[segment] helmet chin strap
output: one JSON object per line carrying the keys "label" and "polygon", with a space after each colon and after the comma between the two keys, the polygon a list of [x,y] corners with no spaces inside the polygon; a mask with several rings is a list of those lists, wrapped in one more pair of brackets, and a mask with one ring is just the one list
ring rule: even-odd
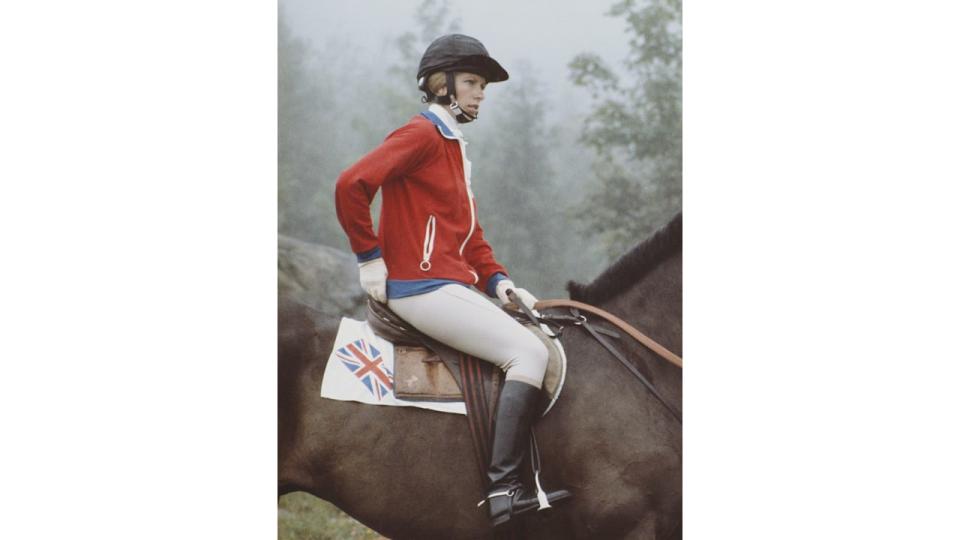
{"label": "helmet chin strap", "polygon": [[458,123],[468,123],[477,119],[479,115],[472,115],[461,109],[456,99],[454,73],[451,71],[446,71],[446,84],[448,92],[447,99],[452,112],[453,112]]}
{"label": "helmet chin strap", "polygon": [[454,97],[453,99],[451,99],[450,107],[455,116],[458,123],[468,123],[474,121],[478,118],[478,115],[472,115],[461,109],[458,103]]}

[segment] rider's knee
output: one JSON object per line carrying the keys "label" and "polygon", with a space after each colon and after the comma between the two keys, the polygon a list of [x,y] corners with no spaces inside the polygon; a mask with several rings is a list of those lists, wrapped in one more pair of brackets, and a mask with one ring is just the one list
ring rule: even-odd
{"label": "rider's knee", "polygon": [[538,338],[528,332],[524,339],[518,341],[507,372],[507,379],[519,380],[540,387],[546,371],[549,355],[547,348]]}

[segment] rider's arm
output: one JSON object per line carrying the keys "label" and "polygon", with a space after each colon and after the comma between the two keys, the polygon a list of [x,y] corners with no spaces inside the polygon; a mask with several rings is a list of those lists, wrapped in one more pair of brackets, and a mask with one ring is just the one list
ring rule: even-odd
{"label": "rider's arm", "polygon": [[466,260],[477,272],[479,279],[476,285],[478,289],[486,292],[490,296],[496,299],[496,283],[508,277],[508,273],[505,267],[496,260],[492,248],[484,237],[483,231],[478,218],[476,223],[475,229],[466,246],[463,253]]}
{"label": "rider's arm", "polygon": [[433,153],[438,152],[439,137],[433,136],[433,126],[427,123],[410,123],[391,133],[381,145],[363,157],[340,175],[336,184],[335,197],[337,217],[349,240],[352,250],[361,261],[379,256],[379,243],[374,229],[369,207],[378,189],[385,183],[404,176],[404,174],[416,168]]}

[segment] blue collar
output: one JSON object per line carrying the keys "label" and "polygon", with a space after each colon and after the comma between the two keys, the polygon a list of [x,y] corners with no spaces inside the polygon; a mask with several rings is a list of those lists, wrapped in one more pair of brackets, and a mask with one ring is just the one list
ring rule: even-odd
{"label": "blue collar", "polygon": [[460,140],[447,125],[443,122],[441,118],[431,111],[428,110],[421,112],[421,115],[431,121],[445,138],[455,140]]}

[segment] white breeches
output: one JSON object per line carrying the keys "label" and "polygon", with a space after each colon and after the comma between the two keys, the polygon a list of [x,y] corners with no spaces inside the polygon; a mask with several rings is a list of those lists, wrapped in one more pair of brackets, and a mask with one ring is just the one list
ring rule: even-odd
{"label": "white breeches", "polygon": [[507,380],[516,380],[541,388],[548,360],[548,352],[544,344],[528,330],[474,290],[463,285],[451,284],[424,294],[388,300],[388,307],[413,326],[428,336],[468,354],[492,363],[505,371]]}

